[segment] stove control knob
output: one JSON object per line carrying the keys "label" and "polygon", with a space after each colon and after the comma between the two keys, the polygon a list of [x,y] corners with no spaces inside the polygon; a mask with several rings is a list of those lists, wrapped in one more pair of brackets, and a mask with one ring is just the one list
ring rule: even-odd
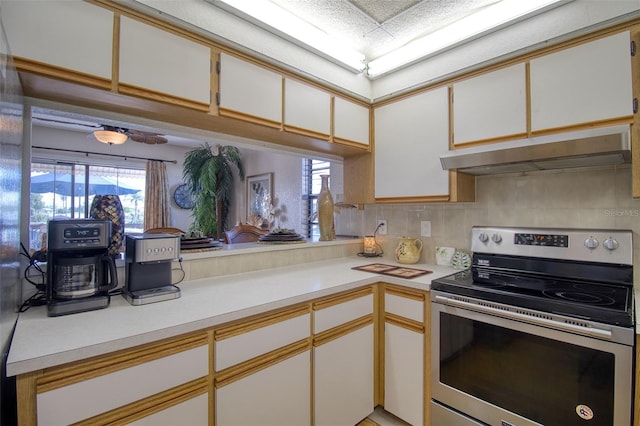
{"label": "stove control knob", "polygon": [[616,250],[619,246],[619,245],[618,241],[609,236],[603,243],[604,248],[610,251]]}
{"label": "stove control knob", "polygon": [[585,247],[592,250],[598,247],[599,243],[597,239],[593,237],[588,237],[584,242]]}
{"label": "stove control knob", "polygon": [[494,243],[499,244],[502,240],[502,238],[500,234],[496,233],[494,233],[491,238],[491,239]]}
{"label": "stove control knob", "polygon": [[478,239],[483,243],[485,243],[489,240],[489,236],[485,233],[483,232],[478,235]]}

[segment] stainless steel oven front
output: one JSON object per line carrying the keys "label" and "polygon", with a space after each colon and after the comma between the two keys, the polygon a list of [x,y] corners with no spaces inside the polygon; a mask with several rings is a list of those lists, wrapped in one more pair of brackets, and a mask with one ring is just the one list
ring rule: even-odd
{"label": "stainless steel oven front", "polygon": [[432,308],[431,327],[432,349],[432,426],[490,425],[505,426],[554,425],[563,426],[580,425],[595,426],[630,425],[632,414],[633,349],[634,333],[633,328],[598,323],[510,306],[432,290],[431,294]]}

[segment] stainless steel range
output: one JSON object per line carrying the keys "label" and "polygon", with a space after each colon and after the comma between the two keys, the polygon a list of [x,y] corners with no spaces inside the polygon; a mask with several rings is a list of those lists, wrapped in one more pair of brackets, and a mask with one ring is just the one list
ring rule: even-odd
{"label": "stainless steel range", "polygon": [[471,269],[432,281],[432,425],[585,425],[592,426],[631,425],[634,341],[633,286],[633,247],[631,231],[617,230],[473,227],[471,249],[474,253]]}

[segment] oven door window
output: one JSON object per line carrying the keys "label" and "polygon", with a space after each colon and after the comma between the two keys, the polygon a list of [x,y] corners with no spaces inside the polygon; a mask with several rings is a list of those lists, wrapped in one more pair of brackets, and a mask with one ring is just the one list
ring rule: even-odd
{"label": "oven door window", "polygon": [[612,353],[572,344],[441,312],[440,319],[440,382],[451,387],[536,422],[547,425],[569,425],[588,424],[592,426],[613,424],[614,415],[615,357]]}

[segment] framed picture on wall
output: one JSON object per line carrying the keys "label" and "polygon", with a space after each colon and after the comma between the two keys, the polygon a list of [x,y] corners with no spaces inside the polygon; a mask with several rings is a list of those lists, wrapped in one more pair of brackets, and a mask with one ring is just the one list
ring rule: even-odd
{"label": "framed picture on wall", "polygon": [[272,206],[273,178],[273,173],[266,173],[264,174],[251,176],[247,177],[247,198],[246,202],[247,214],[247,223],[263,228],[268,228],[269,222],[269,213]]}

